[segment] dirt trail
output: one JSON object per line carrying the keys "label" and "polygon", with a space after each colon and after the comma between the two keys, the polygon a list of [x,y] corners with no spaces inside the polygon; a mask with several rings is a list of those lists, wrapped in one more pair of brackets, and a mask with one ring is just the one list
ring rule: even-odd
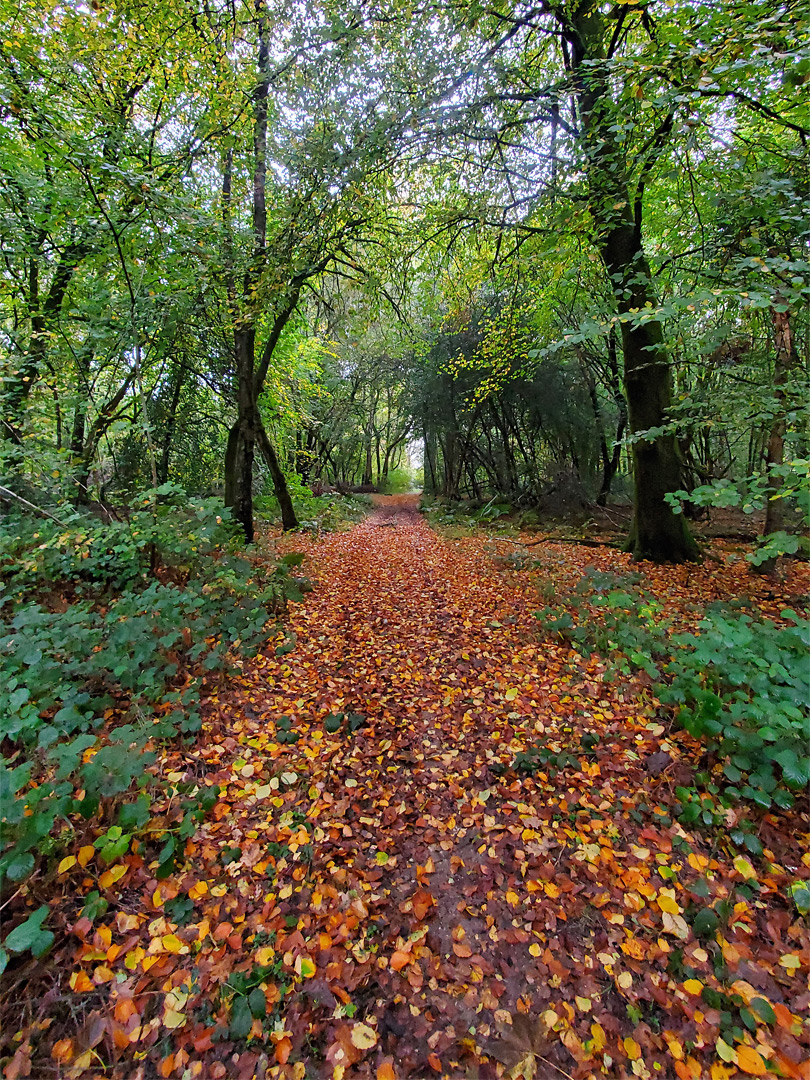
{"label": "dirt trail", "polygon": [[[667,735],[638,694],[604,686],[598,667],[539,641],[533,612],[539,603],[524,575],[500,573],[478,542],[448,543],[429,530],[412,497],[394,497],[349,533],[282,542],[304,552],[316,589],[290,611],[297,646],[280,657],[270,648],[207,704],[203,739],[175,760],[172,776],[219,788],[219,802],[185,847],[185,870],[167,881],[150,880],[129,910],[148,910],[149,951],[112,990],[121,1056],[109,1076],[216,1080],[502,1076],[506,1067],[516,1077],[707,1076],[723,1015],[694,995],[694,986],[713,985],[718,963],[774,1004],[788,1001],[796,979],[779,958],[799,950],[788,909],[773,880],[767,906],[737,905],[723,948],[695,940],[683,915],[730,895],[731,862],[682,829],[667,813],[683,744]],[[514,770],[516,757],[538,743],[555,756],[534,775]],[[798,1057],[789,1009],[772,1036],[790,1060]],[[178,895],[195,903],[183,926],[172,922],[163,905]],[[116,925],[146,935],[146,916]],[[135,1048],[151,1063],[135,1066]]]}

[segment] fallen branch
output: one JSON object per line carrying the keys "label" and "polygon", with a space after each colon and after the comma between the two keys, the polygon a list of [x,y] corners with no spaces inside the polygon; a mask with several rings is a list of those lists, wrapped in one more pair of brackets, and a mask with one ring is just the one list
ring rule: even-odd
{"label": "fallen branch", "polygon": [[503,537],[497,538],[496,542],[502,542],[514,544],[518,546],[530,547],[545,543],[568,543],[591,547],[616,547],[620,545],[615,541],[601,541],[590,539],[583,539],[567,537],[552,536],[548,536],[532,541],[516,541]]}
{"label": "fallen branch", "polygon": [[63,526],[67,523],[63,521],[49,512],[35,505],[4,486],[0,484],[0,498],[13,499],[20,503],[33,512],[43,517],[51,520]]}

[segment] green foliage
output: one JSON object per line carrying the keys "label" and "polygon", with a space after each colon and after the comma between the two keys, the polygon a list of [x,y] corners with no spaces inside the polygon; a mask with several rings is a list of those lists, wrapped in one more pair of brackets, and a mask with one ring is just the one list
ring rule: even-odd
{"label": "green foliage", "polygon": [[380,491],[386,494],[398,494],[418,491],[422,484],[422,476],[420,471],[400,466],[391,470],[381,481],[379,485]]}
{"label": "green foliage", "polygon": [[[696,507],[741,508],[745,514],[751,514],[762,509],[769,497],[769,486],[776,480],[779,484],[777,498],[795,507],[797,526],[810,527],[810,459],[797,457],[770,468],[768,475],[753,475],[734,481],[725,478],[697,486],[690,493],[683,490],[666,494],[666,499],[678,514],[687,503]],[[807,555],[807,542],[799,533],[781,530],[759,538],[758,546],[745,556],[754,567],[783,555],[791,555],[803,550]],[[794,423],[805,426],[807,417],[794,417]]]}
{"label": "green foliage", "polygon": [[672,638],[673,655],[666,669],[667,686],[660,693],[661,701],[677,707],[679,721],[691,734],[704,739],[725,760],[726,794],[750,800],[764,808],[793,805],[791,791],[803,791],[810,782],[810,694],[805,673],[810,623],[788,608],[780,613],[784,625],[717,606],[709,609],[699,624],[699,635],[679,634]]}
{"label": "green foliage", "polygon": [[[103,524],[77,514],[66,524],[7,519],[1,532],[3,588],[0,617],[0,733],[6,752],[0,768],[0,880],[19,881],[30,875],[56,832],[74,815],[93,817],[103,802],[146,786],[156,741],[192,733],[200,729],[199,697],[203,678],[225,671],[235,650],[250,656],[264,640],[288,597],[302,597],[290,573],[290,559],[273,566],[255,565],[237,553],[230,521],[210,500],[189,503],[178,489],[167,486],[140,499],[128,521]],[[128,851],[133,833],[149,821],[149,795],[144,792],[121,808],[119,817],[96,842],[102,861],[112,863]],[[164,876],[173,866],[176,839],[168,837],[159,859]],[[203,795],[186,800],[187,813],[205,806]]]}
{"label": "green foliage", "polygon": [[[291,484],[294,506],[300,529],[305,532],[325,532],[342,531],[352,526],[365,518],[371,509],[371,503],[368,496],[331,493],[317,496],[299,482]],[[265,495],[256,499],[255,506],[257,516],[274,524],[281,524],[281,515],[279,505],[274,496]]]}
{"label": "green foliage", "polygon": [[[650,679],[661,703],[671,706],[680,725],[703,741],[722,764],[723,789],[705,773],[696,778],[706,789],[703,794],[682,787],[677,791],[685,823],[722,824],[725,808],[742,799],[765,809],[775,806],[790,808],[795,793],[806,789],[810,781],[810,692],[805,675],[810,623],[789,608],[781,612],[779,621],[755,616],[726,605],[710,605],[694,633],[672,633],[672,621],[666,617],[661,604],[637,583],[639,579],[591,571],[579,581],[571,606],[546,608],[537,613],[545,634],[569,641],[583,656],[595,651],[607,659],[612,675],[626,677],[643,670]],[[741,827],[732,838],[752,851],[759,850],[759,840]]]}

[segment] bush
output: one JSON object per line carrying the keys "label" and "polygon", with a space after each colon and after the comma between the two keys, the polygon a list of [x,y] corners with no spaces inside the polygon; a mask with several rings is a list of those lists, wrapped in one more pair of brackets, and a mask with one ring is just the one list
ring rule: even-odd
{"label": "bush", "polygon": [[[672,707],[678,723],[691,734],[706,741],[708,751],[718,758],[726,783],[721,795],[723,807],[744,798],[765,809],[775,805],[785,808],[792,806],[795,792],[805,790],[810,780],[810,690],[806,677],[806,661],[810,632],[810,623],[789,608],[781,612],[781,624],[720,603],[708,607],[695,632],[672,634],[672,621],[665,616],[661,604],[639,585],[637,577],[590,572],[579,581],[570,607],[548,607],[537,613],[547,635],[557,635],[571,642],[583,656],[595,651],[608,658],[609,674],[627,676],[641,670],[647,674],[661,703]],[[695,821],[710,809],[693,797],[682,797],[684,821]]]}
{"label": "bush", "polygon": [[422,487],[423,479],[421,470],[417,470],[404,467],[400,467],[390,471],[380,482],[380,491],[386,494],[401,494],[419,491]]}
{"label": "bush", "polygon": [[[53,833],[60,824],[70,832],[70,816],[92,817],[104,801],[148,785],[147,768],[154,761],[156,741],[196,732],[200,728],[199,696],[204,675],[226,670],[233,649],[250,656],[265,639],[273,616],[280,614],[288,597],[301,599],[288,570],[301,559],[293,554],[275,565],[256,566],[238,554],[233,523],[211,500],[190,503],[178,489],[168,485],[143,497],[127,521],[102,524],[77,514],[62,523],[6,519],[0,537],[2,586],[0,597],[0,738],[4,750],[0,773],[0,883],[23,881],[58,842]],[[130,828],[149,819],[147,795],[123,810],[123,824]],[[129,833],[121,834],[110,842],[126,851]],[[161,861],[168,867],[173,849]]]}
{"label": "bush", "polygon": [[[316,496],[307,487],[296,491],[293,497],[294,508],[299,522],[299,528],[304,531],[321,532],[340,531],[352,526],[367,516],[372,505],[368,496],[360,494],[346,495],[334,492]],[[254,505],[257,515],[264,520],[277,524],[281,524],[281,515],[279,505],[274,496],[265,495],[257,499]]]}

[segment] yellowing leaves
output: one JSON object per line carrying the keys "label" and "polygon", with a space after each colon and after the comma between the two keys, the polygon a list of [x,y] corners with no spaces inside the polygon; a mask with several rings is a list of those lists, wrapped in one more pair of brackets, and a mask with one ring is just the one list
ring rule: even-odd
{"label": "yellowing leaves", "polygon": [[174,934],[169,934],[162,937],[161,942],[164,950],[172,954],[178,955],[189,952],[189,947]]}
{"label": "yellowing leaves", "polygon": [[307,956],[299,955],[295,961],[294,969],[296,973],[303,978],[312,978],[316,973],[316,966],[311,957]]}
{"label": "yellowing leaves", "polygon": [[189,898],[193,900],[198,900],[205,896],[209,890],[208,883],[205,881],[200,881],[191,886],[188,891]]}
{"label": "yellowing leaves", "polygon": [[361,1050],[369,1050],[377,1044],[378,1038],[376,1031],[371,1027],[364,1023],[355,1023],[352,1028],[350,1037],[352,1045]]}
{"label": "yellowing leaves", "polygon": [[679,915],[682,910],[676,901],[674,889],[662,888],[659,891],[657,902],[660,909],[664,912],[674,915]]}
{"label": "yellowing leaves", "polygon": [[265,967],[273,964],[275,957],[275,949],[271,946],[264,946],[257,950],[254,956],[255,963],[260,966]]}
{"label": "yellowing leaves", "polygon": [[58,866],[58,874],[62,874],[66,872],[78,862],[76,856],[70,855],[61,860]]}
{"label": "yellowing leaves", "polygon": [[625,1037],[623,1040],[623,1045],[626,1053],[630,1060],[636,1060],[641,1058],[642,1053],[641,1046],[631,1037]]}
{"label": "yellowing leaves", "polygon": [[105,889],[109,888],[122,878],[124,877],[128,869],[126,865],[119,864],[106,871],[100,876],[99,881],[100,886]]}
{"label": "yellowing leaves", "polygon": [[742,855],[739,855],[734,858],[734,867],[741,876],[747,880],[751,879],[756,877],[756,872],[750,861]]}
{"label": "yellowing leaves", "polygon": [[685,990],[691,995],[695,996],[700,995],[703,989],[703,985],[698,979],[688,979],[683,984]]}
{"label": "yellowing leaves", "polygon": [[84,845],[79,851],[77,858],[78,864],[82,867],[86,867],[95,854],[95,848],[91,845]]}
{"label": "yellowing leaves", "polygon": [[181,1027],[185,1025],[187,1018],[184,1014],[171,1008],[165,1010],[162,1021],[164,1026],[173,1030]]}

